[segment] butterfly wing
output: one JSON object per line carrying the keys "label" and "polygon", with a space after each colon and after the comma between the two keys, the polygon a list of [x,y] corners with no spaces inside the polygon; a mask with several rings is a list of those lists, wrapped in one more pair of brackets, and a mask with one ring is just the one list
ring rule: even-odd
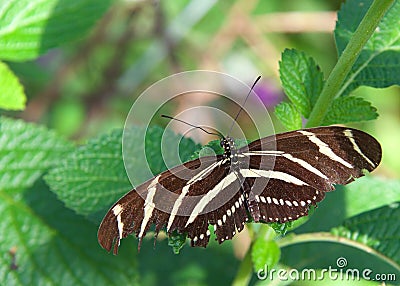
{"label": "butterfly wing", "polygon": [[254,141],[246,148],[240,150],[244,155],[250,158],[249,168],[241,170],[247,182],[251,187],[251,193],[249,201],[249,208],[254,220],[284,222],[294,220],[307,214],[310,205],[315,205],[324,198],[325,192],[334,190],[333,184],[346,184],[364,175],[366,171],[372,171],[377,167],[381,159],[381,148],[379,143],[371,136],[361,131],[349,128],[332,126],[300,130],[284,133]]}
{"label": "butterfly wing", "polygon": [[187,234],[191,241],[192,246],[206,246],[209,240],[210,232],[208,228],[209,224],[214,225],[215,232],[219,241],[232,238],[235,233],[235,228],[242,231],[244,223],[248,218],[240,183],[235,173],[230,171],[230,162],[221,156],[215,157],[205,157],[191,161],[166,171],[140,185],[125,195],[112,206],[102,221],[98,233],[98,240],[101,246],[109,252],[114,244],[113,253],[117,253],[121,239],[134,232],[139,239],[139,250],[142,239],[153,223],[157,234],[165,225],[169,234],[175,231]]}

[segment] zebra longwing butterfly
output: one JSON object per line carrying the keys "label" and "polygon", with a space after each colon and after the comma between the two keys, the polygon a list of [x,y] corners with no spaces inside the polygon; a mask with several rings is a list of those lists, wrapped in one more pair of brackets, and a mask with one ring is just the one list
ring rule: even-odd
{"label": "zebra longwing butterfly", "polygon": [[134,232],[139,239],[139,250],[143,237],[154,223],[156,236],[164,226],[169,234],[175,232],[187,234],[192,246],[207,247],[211,233],[208,225],[213,225],[218,243],[231,239],[238,232],[242,231],[245,223],[251,219],[256,222],[278,222],[282,223],[295,220],[308,214],[309,207],[314,206],[324,198],[326,192],[334,190],[333,184],[346,184],[376,168],[381,161],[381,146],[372,136],[358,130],[344,127],[328,126],[287,132],[259,139],[241,148],[236,148],[233,140],[229,137],[222,137],[221,145],[224,149],[224,155],[196,159],[163,172],[129,192],[114,204],[103,219],[98,232],[98,242],[109,252],[114,244],[113,253],[117,254],[121,239]]}

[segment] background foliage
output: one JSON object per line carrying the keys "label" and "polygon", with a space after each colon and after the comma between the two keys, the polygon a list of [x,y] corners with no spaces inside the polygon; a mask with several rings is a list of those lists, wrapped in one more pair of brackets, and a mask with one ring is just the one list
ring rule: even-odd
{"label": "background foliage", "polygon": [[[365,46],[359,46],[359,58],[346,58],[345,46],[354,39],[360,44],[364,38],[356,30],[373,0],[324,1],[310,0],[232,1],[194,0],[172,1],[128,1],[0,0],[0,213],[0,285],[11,285],[166,285],[269,284],[269,280],[257,280],[256,272],[266,264],[283,270],[313,268],[319,271],[335,265],[338,257],[346,257],[350,269],[372,269],[374,273],[396,273],[397,281],[386,281],[395,285],[400,280],[400,157],[398,150],[400,123],[400,50],[399,1],[379,0],[381,6],[366,22],[372,25],[385,3],[395,2]],[[121,135],[127,113],[134,100],[152,83],[174,73],[192,69],[208,69],[226,72],[250,84],[261,73],[264,80],[254,89],[272,115],[277,131],[301,128],[319,111],[318,102],[321,94],[334,93],[318,125],[345,124],[368,131],[381,141],[383,152],[382,164],[374,173],[329,194],[311,216],[286,225],[266,225],[252,224],[232,241],[219,245],[212,239],[208,249],[183,248],[177,256],[168,245],[166,236],[160,234],[156,247],[149,233],[139,254],[136,249],[137,240],[132,237],[123,240],[118,256],[109,255],[98,245],[96,236],[98,224],[110,205],[131,188],[122,160]],[[160,139],[166,122],[157,117],[147,131],[146,149],[152,171],[156,174],[166,169],[160,154]],[[196,141],[186,137],[179,142],[181,160],[186,161],[199,151],[201,145],[214,138],[200,134],[192,134]],[[171,115],[185,109],[187,102],[179,100],[168,109]],[[244,118],[238,122],[252,140],[255,134]],[[274,284],[310,285],[313,281],[274,281]],[[166,130],[169,143],[179,140],[178,130]],[[335,68],[349,69],[342,80],[335,80]],[[145,132],[142,121],[131,131],[139,137]],[[142,162],[137,162],[137,181],[148,179],[141,172]],[[195,99],[201,105],[215,104],[206,97]],[[229,102],[216,102],[228,106],[234,114],[238,107]],[[382,282],[363,280],[362,285],[378,285]],[[321,283],[332,285],[328,276]],[[132,148],[144,148],[133,142]],[[337,82],[337,91],[330,83]]]}

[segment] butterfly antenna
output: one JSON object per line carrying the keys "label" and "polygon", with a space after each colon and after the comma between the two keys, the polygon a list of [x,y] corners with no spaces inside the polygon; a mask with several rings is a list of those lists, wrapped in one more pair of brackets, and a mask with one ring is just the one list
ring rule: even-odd
{"label": "butterfly antenna", "polygon": [[213,135],[219,136],[221,139],[224,138],[225,138],[222,133],[221,134],[218,130],[214,130],[218,133],[216,133],[208,131],[205,129],[199,126],[194,125],[182,120],[166,115],[161,115],[161,117],[166,118],[173,120],[175,120],[188,125],[190,126],[201,130],[208,134]]}
{"label": "butterfly antenna", "polygon": [[258,76],[256,80],[254,82],[243,103],[235,117],[233,121],[230,129],[228,134],[231,134],[233,128],[235,123],[237,120],[244,107],[244,106],[248,99],[255,86],[257,83],[261,78],[261,76]]}

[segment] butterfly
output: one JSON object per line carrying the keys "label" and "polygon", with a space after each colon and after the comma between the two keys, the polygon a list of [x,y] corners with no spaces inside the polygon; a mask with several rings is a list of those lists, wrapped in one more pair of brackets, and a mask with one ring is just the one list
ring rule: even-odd
{"label": "butterfly", "polygon": [[168,235],[175,232],[187,234],[192,246],[207,247],[213,230],[219,243],[231,239],[244,228],[245,223],[249,221],[269,223],[274,222],[283,223],[295,220],[308,214],[310,206],[316,206],[324,197],[326,192],[334,190],[334,184],[347,184],[373,170],[379,165],[382,153],[380,143],[370,135],[362,131],[346,127],[328,126],[287,132],[258,139],[238,149],[233,139],[219,134],[221,138],[220,143],[224,151],[221,155],[201,157],[165,171],[133,189],[116,202],[105,215],[98,232],[98,241],[103,248],[117,254],[121,239],[133,233],[138,237],[140,250],[142,239],[154,224],[156,236],[164,227]]}

